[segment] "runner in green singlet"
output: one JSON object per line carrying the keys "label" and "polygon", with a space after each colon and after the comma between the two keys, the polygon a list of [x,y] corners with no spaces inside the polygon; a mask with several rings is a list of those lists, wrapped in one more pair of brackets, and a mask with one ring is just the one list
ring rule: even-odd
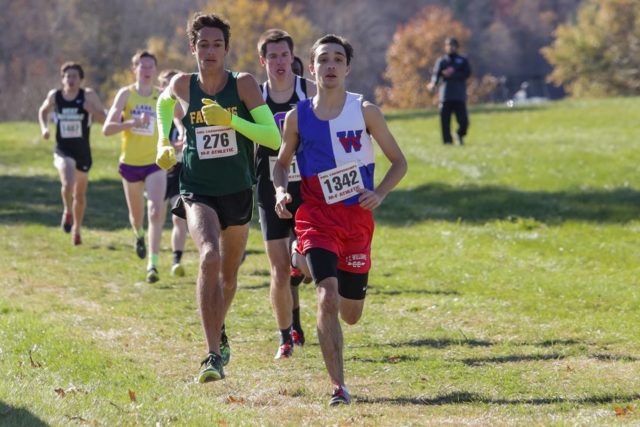
{"label": "runner in green singlet", "polygon": [[254,142],[275,149],[280,145],[280,134],[269,108],[265,105],[257,82],[251,74],[231,72],[225,69],[225,59],[229,49],[230,25],[220,16],[195,13],[187,28],[191,51],[197,61],[198,74],[177,74],[160,96],[157,107],[159,138],[156,163],[166,170],[175,164],[175,151],[168,140],[176,101],[186,113],[182,120],[187,132],[180,182],[181,197],[173,212],[186,218],[190,233],[200,253],[200,263],[197,284],[197,296],[208,352],[203,362],[197,380],[202,383],[224,378],[223,365],[229,362],[230,352],[224,328],[224,319],[236,292],[238,271],[246,245],[253,204],[252,186],[256,183],[253,164]]}

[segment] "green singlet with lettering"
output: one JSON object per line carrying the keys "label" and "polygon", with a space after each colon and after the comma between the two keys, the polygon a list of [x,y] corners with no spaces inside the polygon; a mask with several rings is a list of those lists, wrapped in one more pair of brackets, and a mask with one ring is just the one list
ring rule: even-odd
{"label": "green singlet with lettering", "polygon": [[180,177],[180,194],[191,193],[196,195],[221,196],[239,192],[251,188],[256,182],[254,166],[254,143],[243,135],[228,126],[209,126],[205,123],[200,110],[203,106],[202,97],[214,100],[224,108],[244,119],[254,122],[247,108],[239,97],[237,87],[237,73],[227,71],[228,75],[227,83],[221,91],[215,95],[209,95],[202,90],[198,82],[198,74],[192,74],[190,80],[189,109],[182,120],[187,132],[187,142],[184,152],[183,165]]}

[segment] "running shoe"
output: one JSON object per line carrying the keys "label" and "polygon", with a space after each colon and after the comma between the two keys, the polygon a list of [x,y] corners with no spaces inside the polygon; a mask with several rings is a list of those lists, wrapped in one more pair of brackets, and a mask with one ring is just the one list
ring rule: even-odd
{"label": "running shoe", "polygon": [[148,269],[146,279],[147,283],[154,283],[158,281],[159,281],[159,275],[157,269],[154,267],[152,267]]}
{"label": "running shoe", "polygon": [[61,225],[62,228],[65,233],[70,233],[72,228],[72,215],[69,213],[64,212],[62,216]]}
{"label": "running shoe", "polygon": [[303,346],[305,342],[304,332],[303,332],[301,328],[299,331],[295,329],[292,329],[291,334],[293,344],[297,346]]}
{"label": "running shoe", "polygon": [[225,331],[224,326],[221,334],[220,347],[221,356],[223,365],[225,366],[229,363],[231,356],[231,352],[230,347],[228,342],[228,338]]}
{"label": "running shoe", "polygon": [[175,263],[177,264],[173,264],[171,268],[171,275],[174,276],[182,277],[185,276],[185,272],[184,267],[179,263]]}
{"label": "running shoe", "polygon": [[199,383],[203,383],[220,380],[224,378],[223,364],[221,356],[215,353],[209,353],[207,357],[201,362],[201,368],[197,380]]}
{"label": "running shoe", "polygon": [[82,240],[80,234],[78,233],[73,233],[73,236],[72,241],[75,246],[81,245],[82,244]]}
{"label": "running shoe", "polygon": [[281,345],[280,346],[274,358],[275,360],[282,359],[290,358],[293,354],[293,346],[290,342],[286,342]]}
{"label": "running shoe", "polygon": [[331,398],[329,402],[329,406],[349,405],[352,401],[347,388],[343,385],[341,386],[337,386],[335,387]]}
{"label": "running shoe", "polygon": [[146,247],[144,239],[144,237],[138,237],[140,238],[136,238],[135,247],[136,252],[137,256],[141,259],[144,259],[146,256]]}

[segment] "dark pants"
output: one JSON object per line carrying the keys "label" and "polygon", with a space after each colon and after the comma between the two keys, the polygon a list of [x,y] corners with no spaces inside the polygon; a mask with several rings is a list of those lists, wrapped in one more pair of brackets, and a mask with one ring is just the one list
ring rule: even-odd
{"label": "dark pants", "polygon": [[465,136],[469,126],[469,122],[466,104],[464,101],[444,101],[440,105],[441,130],[444,144],[450,144],[453,142],[450,130],[451,118],[452,112],[455,114],[458,125],[457,133],[461,138]]}

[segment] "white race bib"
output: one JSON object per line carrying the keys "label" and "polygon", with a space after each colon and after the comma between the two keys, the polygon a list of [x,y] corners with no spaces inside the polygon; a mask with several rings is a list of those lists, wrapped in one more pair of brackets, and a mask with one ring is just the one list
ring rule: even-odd
{"label": "white race bib", "polygon": [[60,135],[63,139],[72,138],[78,138],[82,137],[82,130],[81,121],[73,120],[74,121],[68,120],[62,120],[59,122],[60,130]]}
{"label": "white race bib", "polygon": [[[290,165],[288,176],[288,182],[294,182],[301,181],[301,177],[298,166],[296,157],[294,156]],[[275,164],[278,158],[274,156],[269,156],[270,179],[273,183],[273,172]]]}
{"label": "white race bib", "polygon": [[221,126],[208,126],[204,127],[199,127],[195,129],[198,156],[200,160],[208,159],[228,157],[238,154],[238,149],[235,130],[229,127]]}
{"label": "white race bib", "polygon": [[319,181],[327,204],[333,204],[349,198],[359,193],[358,189],[364,189],[364,185],[362,179],[359,168],[356,162],[351,162],[341,166],[328,170],[318,174]]}

